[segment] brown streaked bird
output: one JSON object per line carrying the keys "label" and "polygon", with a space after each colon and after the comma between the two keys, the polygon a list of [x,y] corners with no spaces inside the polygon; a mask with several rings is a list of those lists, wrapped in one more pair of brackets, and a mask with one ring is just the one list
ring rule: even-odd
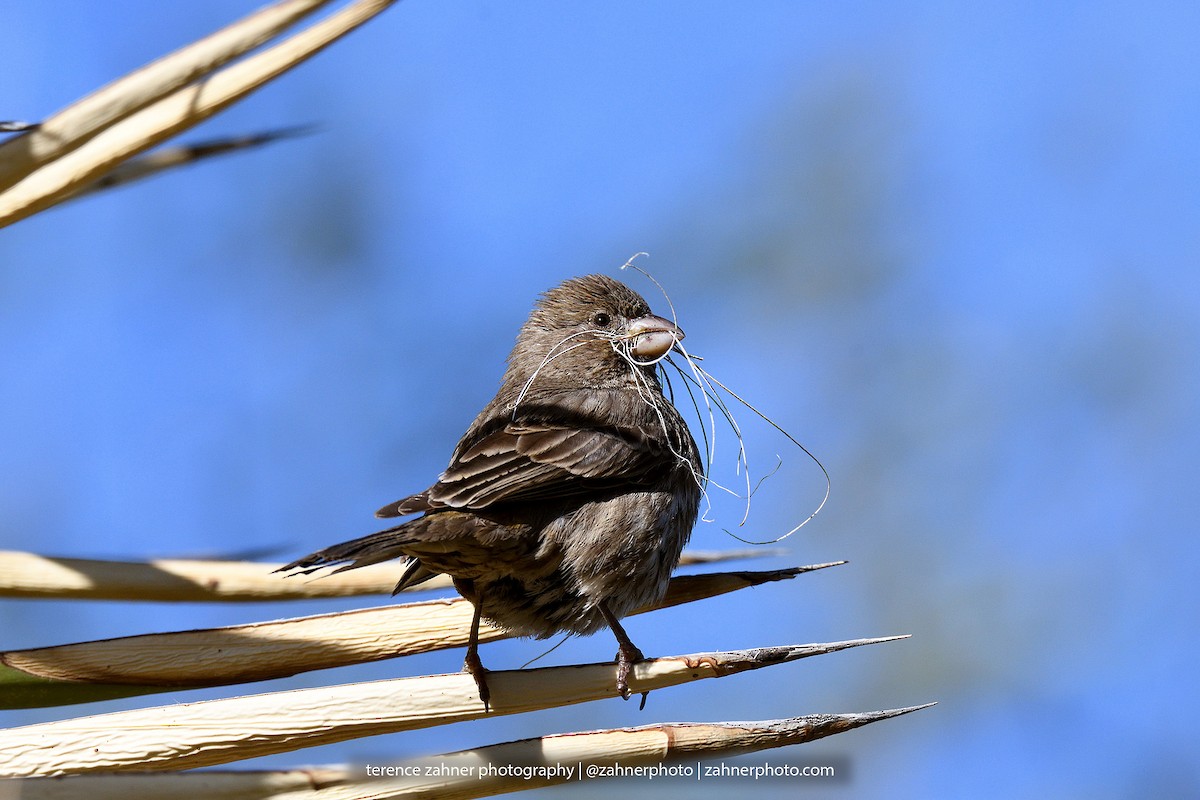
{"label": "brown streaked bird", "polygon": [[515,635],[545,638],[563,631],[587,635],[609,626],[618,641],[616,688],[627,699],[630,665],[644,658],[618,621],[633,610],[662,598],[698,515],[703,465],[685,421],[663,393],[656,366],[685,334],[671,321],[652,314],[646,300],[619,281],[599,274],[568,280],[543,295],[519,333],[499,389],[459,441],[447,468],[430,488],[379,509],[377,517],[420,516],[395,527],[313,553],[281,569],[308,572],[337,563],[347,570],[395,558],[408,559],[396,592],[444,572],[475,609],[464,668],[474,676],[486,710],[490,695],[477,646],[481,617]]}

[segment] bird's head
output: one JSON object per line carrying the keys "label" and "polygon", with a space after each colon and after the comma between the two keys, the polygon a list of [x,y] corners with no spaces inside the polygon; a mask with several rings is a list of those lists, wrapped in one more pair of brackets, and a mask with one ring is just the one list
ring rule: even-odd
{"label": "bird's head", "polygon": [[509,360],[511,376],[524,382],[534,378],[535,388],[620,387],[628,383],[635,368],[651,378],[657,364],[685,335],[671,320],[653,315],[646,300],[619,281],[604,275],[589,275],[568,280],[543,294],[521,330]]}

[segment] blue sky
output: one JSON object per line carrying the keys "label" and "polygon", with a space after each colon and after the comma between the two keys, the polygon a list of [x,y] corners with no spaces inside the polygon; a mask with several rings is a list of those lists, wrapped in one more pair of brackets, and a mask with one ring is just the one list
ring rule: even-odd
{"label": "blue sky", "polygon": [[[653,696],[646,713],[617,702],[341,745],[268,761],[271,766],[397,757],[567,730],[689,719],[752,719],[941,702],[937,708],[769,758],[847,757],[852,783],[812,788],[824,796],[1190,796],[1200,784],[1190,740],[1197,644],[1197,355],[1200,350],[1200,68],[1193,41],[1200,11],[1177,4],[746,3],[443,4],[410,0],[185,139],[313,122],[315,134],[67,205],[0,232],[0,520],[0,547],[97,558],[213,554],[277,545],[286,557],[372,530],[374,508],[428,484],[495,385],[514,334],[537,293],[574,274],[616,271],[635,252],[670,292],[691,347],[711,370],[812,448],[834,476],[829,507],[759,568],[850,558],[846,567],[629,622],[631,636],[651,654],[911,633],[914,638]],[[0,28],[10,33],[0,85],[0,118],[39,119],[99,85],[256,7],[254,3],[44,3],[0,9]],[[1,649],[263,619],[379,602],[279,606],[140,606],[0,603]],[[767,539],[805,517],[820,498],[820,477],[801,453],[743,413],[754,469],[783,465],[755,499],[746,531]],[[459,668],[454,651],[278,683],[291,686]],[[693,537],[697,548],[730,548],[739,510],[724,503]],[[610,659],[613,643],[604,635],[569,642],[541,663]],[[485,646],[488,665],[516,668],[543,648],[530,641]],[[80,713],[70,709],[4,715],[6,725]],[[659,308],[653,285],[620,272]],[[747,787],[767,797],[788,787]]]}

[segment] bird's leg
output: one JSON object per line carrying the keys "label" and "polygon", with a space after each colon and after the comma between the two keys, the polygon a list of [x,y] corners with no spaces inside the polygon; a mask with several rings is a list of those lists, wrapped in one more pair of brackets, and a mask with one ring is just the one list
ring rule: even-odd
{"label": "bird's leg", "polygon": [[[622,698],[628,700],[631,694],[628,684],[628,677],[632,664],[644,660],[644,655],[632,642],[614,614],[608,608],[606,602],[602,601],[597,606],[613,633],[619,644],[616,660],[618,666],[616,687]],[[648,692],[643,692],[640,708],[644,708]]]}
{"label": "bird's leg", "polygon": [[477,685],[479,697],[485,708],[485,713],[489,712],[490,691],[487,685],[486,678],[487,671],[484,667],[478,654],[478,638],[482,607],[482,598],[480,597],[474,603],[474,612],[470,630],[468,645],[464,663],[464,670],[472,675]]}

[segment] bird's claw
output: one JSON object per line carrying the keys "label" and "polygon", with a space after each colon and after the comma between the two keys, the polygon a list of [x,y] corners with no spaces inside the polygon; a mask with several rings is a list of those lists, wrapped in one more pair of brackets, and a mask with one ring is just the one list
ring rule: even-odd
{"label": "bird's claw", "polygon": [[[628,685],[628,677],[633,664],[645,660],[643,653],[635,646],[631,645],[627,647],[622,644],[619,648],[616,656],[617,670],[617,676],[616,689],[623,699],[628,700],[631,695],[631,691]],[[644,706],[646,693],[643,693],[642,708]]]}
{"label": "bird's claw", "polygon": [[477,653],[469,652],[465,658],[463,670],[471,675],[476,683],[480,700],[484,706],[485,713],[490,713],[490,691],[487,684],[486,675],[488,671],[483,665]]}

